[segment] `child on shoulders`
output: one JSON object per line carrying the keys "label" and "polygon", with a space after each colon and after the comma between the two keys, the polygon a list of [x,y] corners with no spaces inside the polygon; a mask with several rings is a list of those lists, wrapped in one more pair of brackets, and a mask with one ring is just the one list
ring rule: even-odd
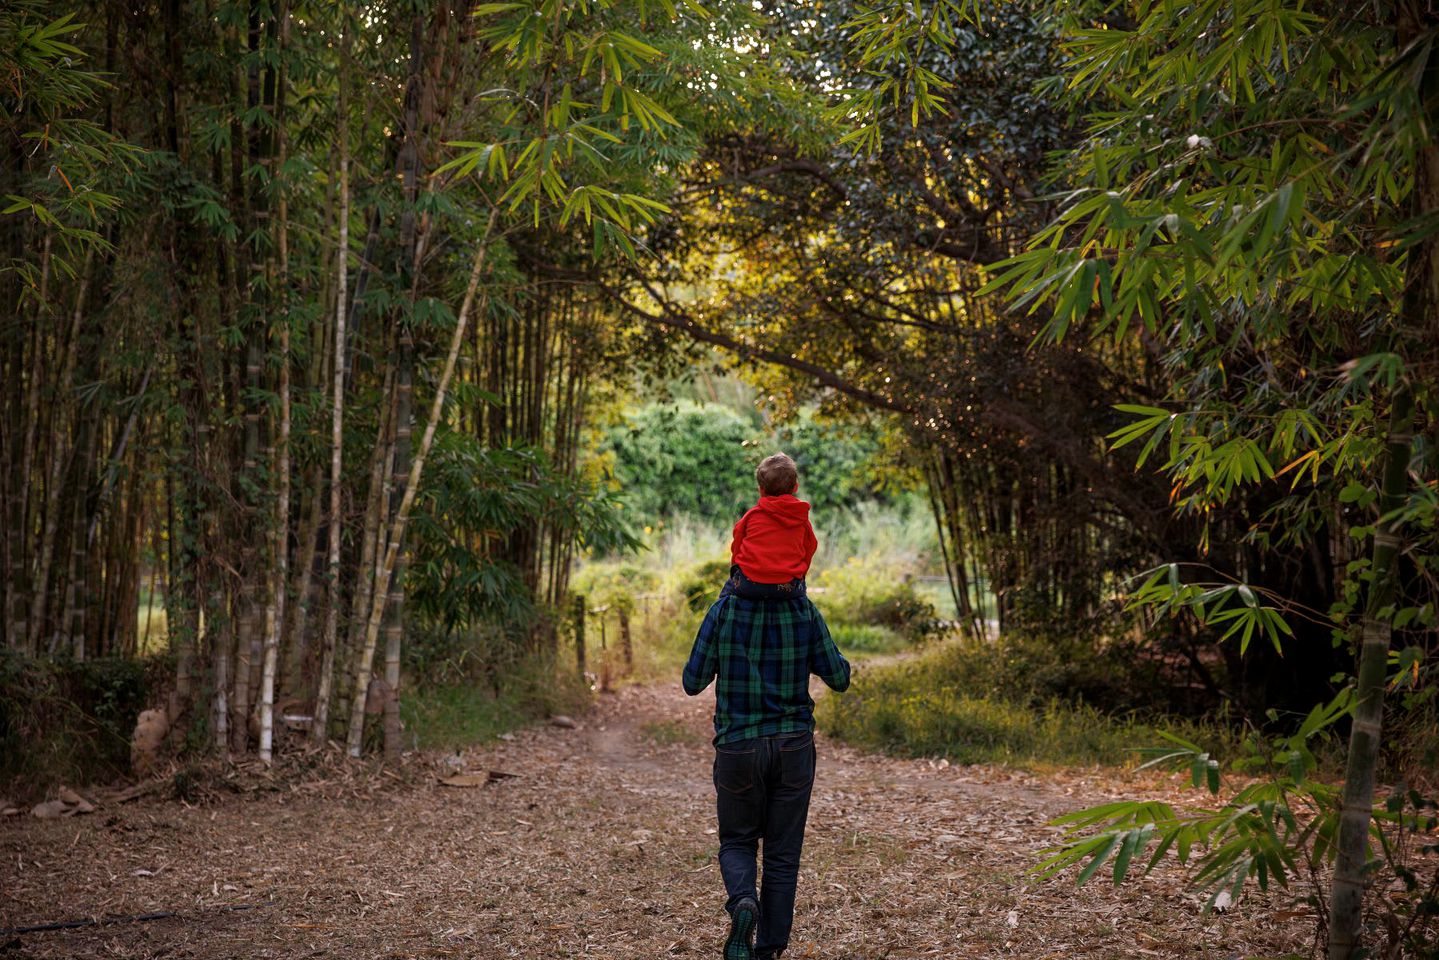
{"label": "child on shoulders", "polygon": [[805,596],[805,577],[818,544],[809,520],[810,504],[797,498],[798,476],[796,463],[782,452],[764,458],[755,471],[760,501],[735,524],[731,548],[731,574],[720,596],[734,595],[749,599],[787,599]]}

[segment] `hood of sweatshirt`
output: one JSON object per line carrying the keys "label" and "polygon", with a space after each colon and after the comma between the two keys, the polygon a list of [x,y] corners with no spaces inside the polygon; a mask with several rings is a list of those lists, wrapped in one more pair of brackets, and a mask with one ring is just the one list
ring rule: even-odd
{"label": "hood of sweatshirt", "polygon": [[809,503],[798,499],[792,494],[777,496],[761,496],[756,508],[782,527],[797,527],[806,524],[811,507]]}

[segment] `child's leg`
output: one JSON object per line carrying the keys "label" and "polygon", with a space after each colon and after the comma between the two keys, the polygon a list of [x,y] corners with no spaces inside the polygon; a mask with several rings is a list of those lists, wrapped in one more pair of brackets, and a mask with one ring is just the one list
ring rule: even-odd
{"label": "child's leg", "polygon": [[721,598],[736,594],[742,582],[745,579],[738,565],[732,564],[730,569],[730,573],[721,590],[719,596]]}
{"label": "child's leg", "polygon": [[785,583],[774,584],[762,583],[751,580],[735,565],[729,581],[726,585],[726,589],[745,599],[766,600],[784,600],[802,598],[806,595],[806,586],[804,578],[797,578]]}
{"label": "child's leg", "polygon": [[763,781],[757,769],[757,749],[755,740],[749,740],[717,746],[713,774],[717,797],[718,832],[720,843],[718,859],[727,894],[726,910],[731,910],[736,902],[743,897],[758,899],[756,884],[758,842],[764,834],[765,791]]}

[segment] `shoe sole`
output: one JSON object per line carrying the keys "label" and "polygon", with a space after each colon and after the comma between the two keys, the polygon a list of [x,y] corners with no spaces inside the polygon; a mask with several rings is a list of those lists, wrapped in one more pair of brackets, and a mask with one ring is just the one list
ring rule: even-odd
{"label": "shoe sole", "polygon": [[755,928],[756,911],[748,907],[736,907],[732,917],[730,935],[725,945],[724,954],[725,960],[753,960],[753,951],[750,938]]}

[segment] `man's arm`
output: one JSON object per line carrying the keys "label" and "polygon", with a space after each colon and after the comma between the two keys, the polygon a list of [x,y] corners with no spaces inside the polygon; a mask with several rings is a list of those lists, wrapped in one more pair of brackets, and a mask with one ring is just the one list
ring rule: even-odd
{"label": "man's arm", "polygon": [[837,648],[820,612],[810,603],[812,622],[810,657],[810,671],[821,679],[828,687],[837,692],[842,692],[849,687],[851,674],[850,664]]}
{"label": "man's arm", "polygon": [[718,610],[723,606],[724,601],[719,601],[711,606],[698,630],[691,653],[683,671],[682,682],[685,692],[691,696],[701,693],[715,677],[717,672],[717,659],[714,640]]}

